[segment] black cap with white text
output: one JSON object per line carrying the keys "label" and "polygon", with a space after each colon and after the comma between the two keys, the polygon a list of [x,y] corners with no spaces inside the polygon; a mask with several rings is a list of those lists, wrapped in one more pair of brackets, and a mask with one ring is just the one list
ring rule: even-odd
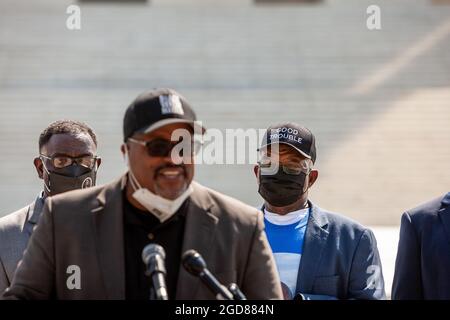
{"label": "black cap with white text", "polygon": [[271,126],[267,130],[263,138],[261,148],[263,148],[274,143],[286,144],[292,147],[305,157],[312,160],[314,164],[316,160],[316,153],[315,138],[310,130],[295,123],[291,122],[287,122]]}
{"label": "black cap with white text", "polygon": [[196,115],[187,100],[173,89],[165,88],[161,88],[147,91],[143,93],[136,98],[127,109],[125,115],[123,122],[123,132],[125,141],[137,132],[144,133],[148,133],[165,125],[176,123],[185,123],[190,124],[193,128],[195,133],[203,134],[205,130],[199,122],[197,122]]}

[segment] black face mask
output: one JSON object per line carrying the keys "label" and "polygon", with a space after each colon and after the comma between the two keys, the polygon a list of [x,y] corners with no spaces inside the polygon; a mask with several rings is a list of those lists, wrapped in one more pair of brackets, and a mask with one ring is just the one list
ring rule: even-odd
{"label": "black face mask", "polygon": [[52,171],[48,171],[44,164],[44,168],[47,173],[48,177],[48,183],[43,182],[48,193],[52,196],[61,193],[69,191],[78,189],[82,189],[90,187],[95,186],[96,178],[96,170],[87,168],[76,164],[73,164],[69,166],[64,168],[56,168]]}
{"label": "black face mask", "polygon": [[259,194],[270,204],[277,207],[284,207],[294,203],[305,193],[304,189],[307,173],[302,172],[298,175],[292,175],[286,174],[280,165],[277,173],[270,175],[263,175],[260,170],[259,181]]}

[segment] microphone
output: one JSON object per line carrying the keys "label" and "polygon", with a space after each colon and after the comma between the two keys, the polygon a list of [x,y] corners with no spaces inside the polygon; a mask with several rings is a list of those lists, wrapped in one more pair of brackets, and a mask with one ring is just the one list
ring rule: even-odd
{"label": "microphone", "polygon": [[146,266],[146,270],[145,275],[151,278],[152,285],[150,297],[151,300],[168,300],[168,295],[165,280],[166,271],[165,264],[165,252],[162,246],[152,243],[145,246],[142,252],[142,257],[143,261]]}
{"label": "microphone", "polygon": [[202,257],[197,251],[193,250],[188,250],[183,254],[182,261],[183,266],[187,272],[191,274],[200,278],[203,282],[218,299],[233,300],[233,296],[228,289],[221,284],[212,274],[207,268],[206,263]]}

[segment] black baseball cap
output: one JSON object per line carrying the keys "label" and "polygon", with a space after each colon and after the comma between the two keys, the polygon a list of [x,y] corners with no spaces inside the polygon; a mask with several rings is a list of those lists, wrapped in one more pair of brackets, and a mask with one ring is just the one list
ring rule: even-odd
{"label": "black baseball cap", "polygon": [[186,99],[173,89],[167,88],[160,88],[147,91],[139,95],[130,105],[127,109],[124,117],[123,126],[124,142],[137,132],[144,133],[148,133],[161,127],[169,124],[178,123],[187,123],[191,125],[195,133],[204,133],[205,129],[197,120],[195,113]]}
{"label": "black baseball cap", "polygon": [[316,153],[315,138],[310,130],[295,123],[291,122],[287,122],[270,126],[267,130],[263,138],[261,148],[266,147],[274,143],[286,144],[292,147],[305,157],[312,160],[314,164],[316,160]]}

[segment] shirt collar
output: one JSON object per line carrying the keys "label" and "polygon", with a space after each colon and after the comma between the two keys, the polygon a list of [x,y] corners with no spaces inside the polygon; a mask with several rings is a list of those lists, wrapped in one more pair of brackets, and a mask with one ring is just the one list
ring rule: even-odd
{"label": "shirt collar", "polygon": [[310,209],[308,208],[303,209],[290,212],[285,215],[281,215],[274,213],[270,212],[266,209],[264,207],[264,215],[267,220],[268,221],[273,224],[280,225],[289,225],[297,223],[305,219],[305,218],[308,214]]}
{"label": "shirt collar", "polygon": [[44,206],[45,200],[44,192],[42,191],[38,196],[33,204],[30,206],[28,214],[28,222],[35,224],[38,222]]}

